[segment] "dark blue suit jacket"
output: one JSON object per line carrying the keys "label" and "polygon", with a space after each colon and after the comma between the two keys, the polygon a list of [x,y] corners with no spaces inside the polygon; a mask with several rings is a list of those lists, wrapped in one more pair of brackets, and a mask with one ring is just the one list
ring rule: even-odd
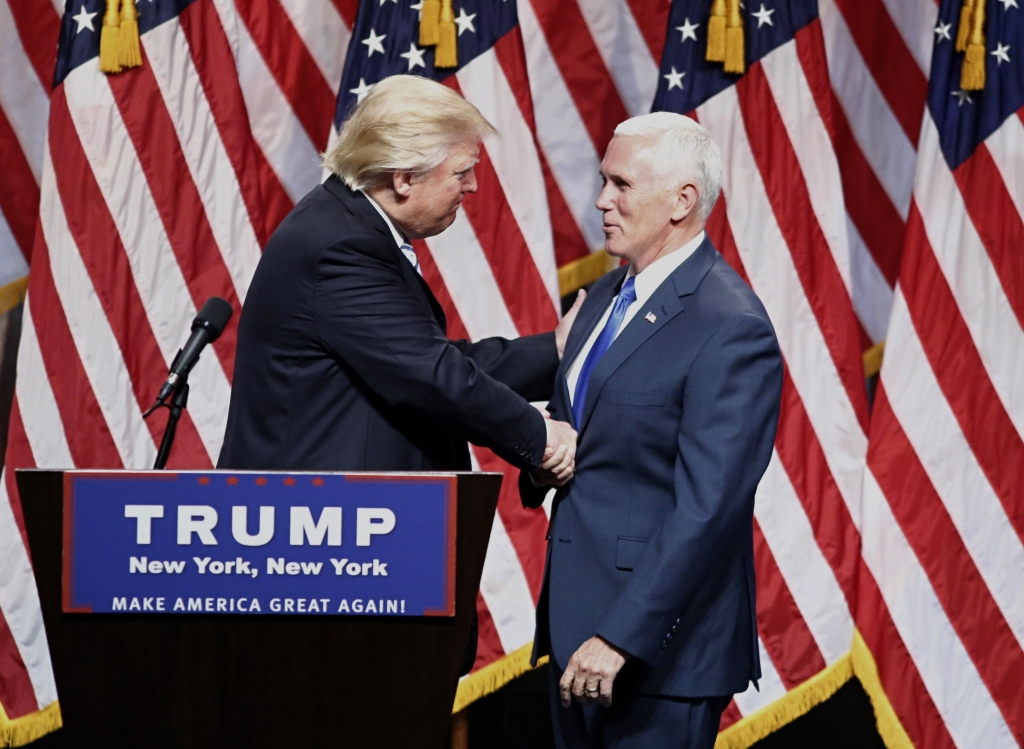
{"label": "dark blue suit jacket", "polygon": [[229,416],[218,467],[241,469],[324,470],[469,470],[468,441],[488,447],[518,466],[538,465],[546,443],[546,430],[541,414],[526,401],[550,398],[558,357],[553,333],[512,340],[493,338],[474,343],[447,339],[445,315],[430,289],[399,250],[388,227],[364,195],[353,192],[334,176],[305,196],[274,233],[258,265],[241,314]]}
{"label": "dark blue suit jacket", "polygon": [[[760,676],[757,640],[752,526],[755,489],[770,459],[777,426],[782,382],[782,360],[772,325],[759,299],[706,239],[658,289],[621,332],[592,373],[579,433],[575,478],[555,495],[544,587],[538,608],[534,658],[549,652],[560,670],[583,642],[597,634],[632,655],[616,680],[615,689],[684,697],[708,697],[739,693]],[[549,408],[554,419],[573,420],[565,374],[624,280],[627,268],[619,268],[597,282],[584,303],[570,335]],[[524,476],[519,483],[525,505],[538,507],[545,493]]]}

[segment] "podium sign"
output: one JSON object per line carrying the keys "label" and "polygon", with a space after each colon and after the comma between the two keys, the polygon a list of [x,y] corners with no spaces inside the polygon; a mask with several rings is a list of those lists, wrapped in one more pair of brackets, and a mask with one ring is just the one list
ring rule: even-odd
{"label": "podium sign", "polygon": [[242,616],[269,614],[305,616],[455,616],[456,477],[452,475],[250,473],[135,471],[69,471],[64,475],[63,612],[72,613],[172,615],[211,614]]}

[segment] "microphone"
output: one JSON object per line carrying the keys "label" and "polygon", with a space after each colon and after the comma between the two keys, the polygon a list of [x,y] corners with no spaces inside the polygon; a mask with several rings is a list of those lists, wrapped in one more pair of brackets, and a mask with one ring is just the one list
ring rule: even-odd
{"label": "microphone", "polygon": [[204,304],[199,313],[194,319],[191,327],[192,333],[184,347],[180,349],[172,363],[168,377],[159,392],[156,403],[147,413],[164,404],[166,400],[187,377],[197,362],[204,347],[218,338],[233,314],[233,309],[227,301],[218,297],[211,297]]}

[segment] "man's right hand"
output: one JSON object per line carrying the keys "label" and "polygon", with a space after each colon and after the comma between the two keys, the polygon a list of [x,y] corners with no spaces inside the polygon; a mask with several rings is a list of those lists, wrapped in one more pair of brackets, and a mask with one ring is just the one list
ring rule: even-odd
{"label": "man's right hand", "polygon": [[539,483],[554,486],[562,486],[573,476],[575,465],[575,458],[577,433],[570,425],[564,422],[547,419],[545,423],[547,428],[547,442],[543,459],[540,470],[534,470],[534,475]]}

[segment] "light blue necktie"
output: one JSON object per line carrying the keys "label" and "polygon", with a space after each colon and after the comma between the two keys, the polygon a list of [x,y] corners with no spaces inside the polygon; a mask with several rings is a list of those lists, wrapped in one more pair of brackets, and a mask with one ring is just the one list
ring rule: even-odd
{"label": "light blue necktie", "polygon": [[630,277],[624,283],[616,299],[606,324],[586,357],[577,382],[573,402],[573,411],[576,428],[580,429],[591,373],[594,368],[613,342],[628,308],[636,299],[634,278]]}
{"label": "light blue necktie", "polygon": [[416,254],[412,246],[408,244],[402,244],[400,248],[403,254],[414,268],[418,274],[422,276],[422,270]]}

